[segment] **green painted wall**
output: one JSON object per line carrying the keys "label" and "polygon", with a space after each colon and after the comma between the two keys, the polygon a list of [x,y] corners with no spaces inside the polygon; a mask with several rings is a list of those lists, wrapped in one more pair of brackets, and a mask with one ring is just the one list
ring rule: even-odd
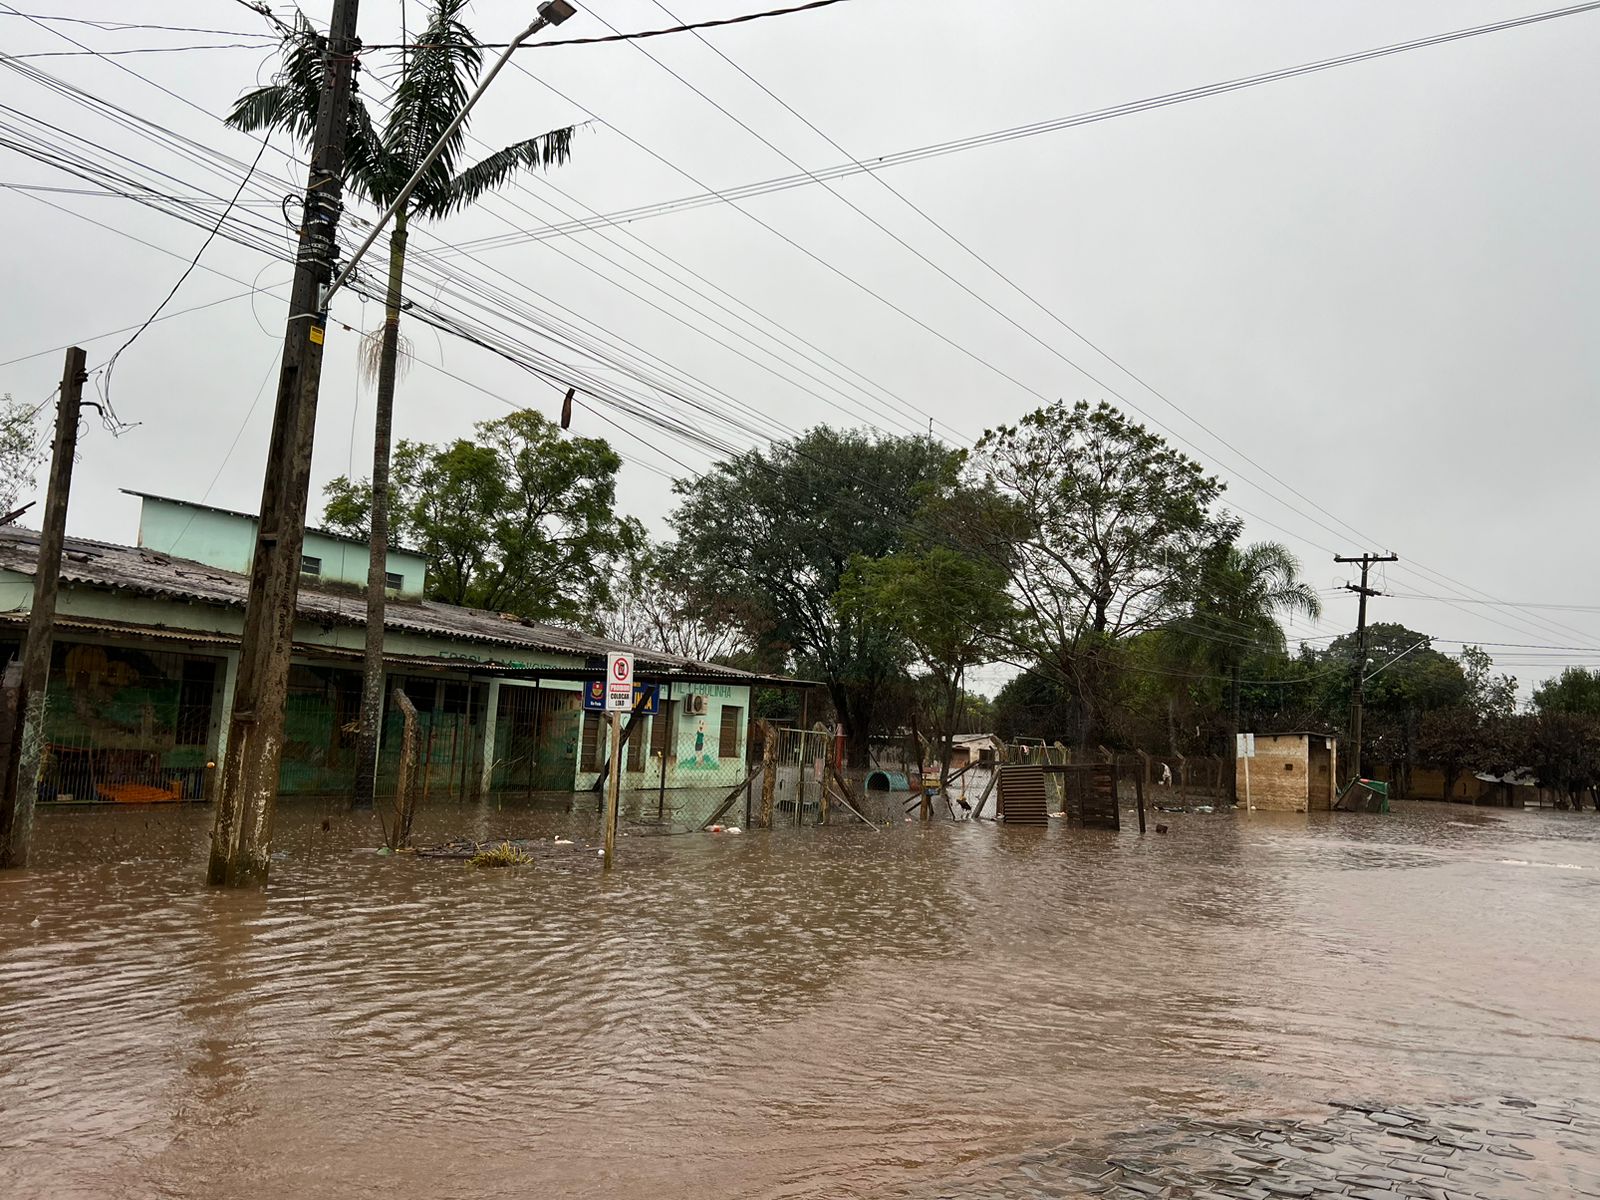
{"label": "green painted wall", "polygon": [[[670,761],[667,766],[667,788],[731,787],[743,777],[750,698],[749,687],[720,684],[679,684],[674,687]],[[328,790],[342,786],[348,767],[335,726],[352,718],[331,690],[320,696],[311,688],[291,698],[284,780],[285,792]],[[57,603],[60,615],[178,630],[238,636],[242,630],[242,611],[156,598],[115,595],[101,590],[64,584]],[[385,644],[391,654],[459,658],[463,677],[475,664],[491,662],[529,667],[573,668],[585,665],[582,656],[541,653],[478,643],[432,639],[412,634],[390,633]],[[536,788],[563,789],[592,787],[597,773],[578,771],[579,712],[545,722]],[[363,629],[299,624],[294,632],[297,644],[361,651]],[[24,612],[31,605],[32,577],[0,569],[0,611]],[[723,707],[740,707],[737,754],[723,758],[718,746]],[[646,753],[644,770],[625,772],[625,787],[644,790],[660,786],[660,761]],[[506,758],[515,736],[503,711],[496,728],[496,759]],[[543,681],[541,691],[575,693],[583,686],[576,682]],[[695,694],[707,696],[706,714],[687,714],[684,698]],[[494,784],[515,789],[526,782],[497,768]],[[503,708],[507,694],[520,688],[516,681],[504,681],[501,692]],[[651,729],[647,722],[634,734],[652,744]],[[237,653],[220,645],[212,652],[220,659]],[[482,722],[473,737],[481,742]],[[218,696],[224,691],[219,672]]]}
{"label": "green painted wall", "polygon": [[[256,519],[177,502],[147,497],[142,499],[138,545],[172,556],[190,559],[240,574],[248,572],[258,527]],[[321,561],[321,581],[364,587],[367,580],[368,552],[366,544],[337,538],[309,529],[305,532],[303,554]],[[420,597],[424,591],[426,559],[409,551],[390,550],[386,570],[402,577],[401,587],[392,593],[404,597]]]}
{"label": "green painted wall", "polygon": [[[654,722],[671,719],[673,728],[668,735],[667,788],[731,787],[744,777],[747,729],[750,711],[750,688],[726,684],[677,684],[673,686],[673,713],[669,719],[662,713],[648,719],[650,723],[637,728],[632,737],[644,737],[648,746],[654,743],[652,728]],[[660,786],[660,761],[648,754],[643,771],[624,771],[623,787],[630,789],[647,789]],[[729,705],[739,708],[736,754],[721,757],[719,742],[723,709]],[[707,713],[691,716],[684,701],[691,694],[707,697]],[[598,772],[579,772],[576,777],[578,789],[594,786]],[[624,766],[630,760],[624,748]]]}

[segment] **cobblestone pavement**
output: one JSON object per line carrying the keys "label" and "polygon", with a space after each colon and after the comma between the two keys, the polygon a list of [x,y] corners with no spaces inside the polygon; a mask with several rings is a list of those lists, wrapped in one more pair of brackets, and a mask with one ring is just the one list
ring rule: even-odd
{"label": "cobblestone pavement", "polygon": [[941,1188],[934,1193],[943,1200],[1012,1200],[1090,1196],[1118,1200],[1278,1200],[1350,1198],[1354,1200],[1522,1200],[1526,1197],[1600,1197],[1600,1107],[1507,1098],[1413,1109],[1355,1100],[1333,1102],[1334,1113],[1322,1120],[1238,1122],[1202,1120],[1171,1122],[1123,1135],[1094,1146],[1074,1142],[999,1164],[991,1182]]}

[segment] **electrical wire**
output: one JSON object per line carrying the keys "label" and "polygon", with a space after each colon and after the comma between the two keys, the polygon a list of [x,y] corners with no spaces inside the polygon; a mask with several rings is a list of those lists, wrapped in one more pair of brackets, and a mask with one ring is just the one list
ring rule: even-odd
{"label": "electrical wire", "polygon": [[714,190],[708,188],[697,194],[603,214],[598,219],[525,231],[524,241],[563,235],[594,227],[597,223],[616,224],[742,199],[940,157],[949,154],[1091,124],[1430,47],[1600,10],[1600,3],[1587,3],[1416,39],[1270,71],[1161,94],[1108,107],[862,159],[853,159],[830,167]]}
{"label": "electrical wire", "polygon": [[13,10],[0,15],[21,17],[36,22],[50,22],[80,24],[105,32],[151,31],[192,33],[239,37],[265,37],[270,35],[255,34],[238,30],[142,23],[120,22],[48,14],[24,13]]}
{"label": "electrical wire", "polygon": [[258,50],[270,47],[270,42],[263,41],[250,43],[218,43],[180,46],[127,48],[104,50],[94,49],[63,51],[48,51],[0,54],[0,58],[14,61],[50,58],[79,57],[83,56],[106,57],[229,49],[249,49]]}
{"label": "electrical wire", "polygon": [[255,159],[234,194],[188,265],[153,312],[106,361],[100,393],[102,401],[106,406],[108,418],[115,423],[116,417],[111,405],[112,376],[118,359],[140,336],[167,306],[199,264],[202,256],[215,238],[252,177],[268,144],[269,138],[263,137]]}
{"label": "electrical wire", "polygon": [[[163,89],[161,90],[165,90],[167,89]],[[247,7],[249,7],[248,4]],[[159,86],[158,84],[157,86]]]}
{"label": "electrical wire", "polygon": [[[1145,380],[1059,315],[920,207],[875,172],[869,172],[877,183],[921,218],[1041,312],[1170,408],[1184,417],[1236,457],[1262,473],[1275,484],[1360,536],[1358,530],[1245,453]],[[1042,340],[948,272],[824,182],[801,167],[803,176],[815,182],[821,182],[825,188],[848,207],[991,311],[1095,383],[1113,394],[1117,399],[1143,417],[1199,452],[1199,447],[1133,403],[1124,395]],[[1324,60],[1307,68],[1290,68],[1293,73],[1302,73],[1309,69],[1325,69],[1333,65],[1340,65],[1427,45],[1434,45],[1538,22],[1595,10],[1600,5],[1588,4],[1474,28],[1393,45],[1376,50]],[[840,153],[849,156],[849,151],[768,88],[720,49],[701,37],[701,41],[714,53],[750,82],[814,132]],[[642,47],[638,48],[675,78],[763,143],[797,167],[801,165],[678,73],[667,67]],[[1290,505],[1284,505],[1337,536],[1341,536],[1338,531]],[[1284,71],[1250,78],[1253,84],[1284,76]],[[673,19],[677,19],[674,13],[660,0],[654,0],[656,6]],[[1241,473],[1240,477],[1266,494],[1270,494]],[[1206,94],[1213,94],[1210,89],[1199,89]],[[1570,633],[1579,631],[1566,627]],[[1212,85],[1217,88],[1229,85]]]}
{"label": "electrical wire", "polygon": [[[790,15],[831,6],[846,0],[810,0],[799,5],[680,25],[669,28],[624,33],[613,30],[613,35],[519,43],[518,49],[544,49],[578,45],[592,45],[628,41],[635,41],[699,30],[740,24],[775,17]],[[402,43],[368,45],[365,50],[420,49],[429,48],[427,43]],[[479,43],[484,49],[506,49],[513,43]]]}

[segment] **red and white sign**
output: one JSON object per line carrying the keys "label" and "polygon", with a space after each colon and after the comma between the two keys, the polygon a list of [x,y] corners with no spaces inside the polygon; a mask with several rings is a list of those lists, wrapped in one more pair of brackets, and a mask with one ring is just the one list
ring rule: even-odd
{"label": "red and white sign", "polygon": [[634,661],[632,654],[620,653],[608,654],[606,678],[606,711],[630,711],[633,706]]}

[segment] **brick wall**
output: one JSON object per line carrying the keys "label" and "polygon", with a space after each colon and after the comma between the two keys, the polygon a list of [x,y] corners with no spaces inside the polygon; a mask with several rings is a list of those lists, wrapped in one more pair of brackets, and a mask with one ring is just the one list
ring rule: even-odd
{"label": "brick wall", "polygon": [[[1281,811],[1306,811],[1308,804],[1308,765],[1307,738],[1300,736],[1258,736],[1256,740],[1256,756],[1249,761],[1249,794],[1251,804],[1255,809]],[[1236,763],[1239,799],[1242,805],[1246,794],[1245,760],[1241,758]]]}

